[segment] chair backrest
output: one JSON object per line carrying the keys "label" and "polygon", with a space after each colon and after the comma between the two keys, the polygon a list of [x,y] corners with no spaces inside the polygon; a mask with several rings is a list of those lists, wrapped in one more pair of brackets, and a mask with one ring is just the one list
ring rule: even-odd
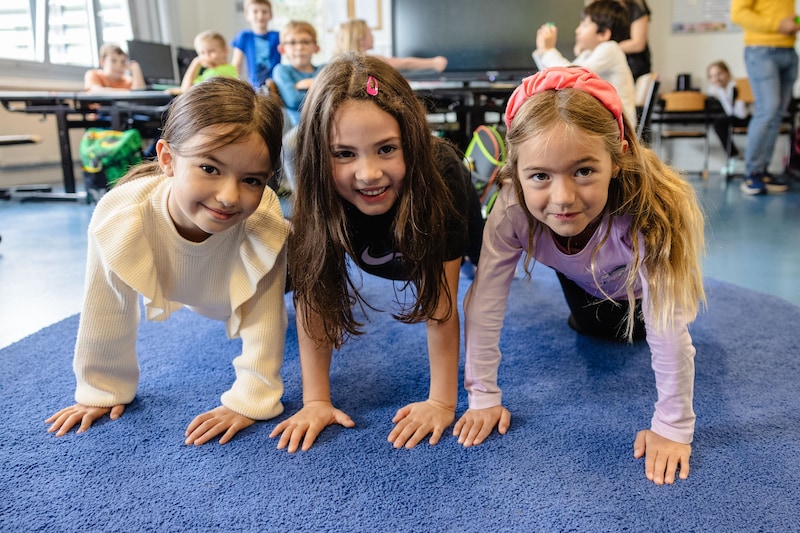
{"label": "chair backrest", "polygon": [[705,110],[706,95],[699,91],[675,91],[664,93],[660,96],[664,101],[664,111],[671,112],[696,112]]}
{"label": "chair backrest", "polygon": [[751,104],[755,102],[754,97],[748,78],[739,78],[735,80],[736,86],[737,95],[737,99],[741,100],[747,104]]}
{"label": "chair backrest", "polygon": [[660,83],[659,79],[655,78],[651,80],[649,90],[643,105],[637,125],[637,136],[640,141],[644,143],[649,144],[651,140],[650,135],[651,126],[653,111],[656,105]]}
{"label": "chair backrest", "polygon": [[635,82],[634,92],[635,96],[635,105],[639,108],[643,108],[650,92],[652,82],[658,78],[658,74],[654,72],[649,72],[641,75]]}

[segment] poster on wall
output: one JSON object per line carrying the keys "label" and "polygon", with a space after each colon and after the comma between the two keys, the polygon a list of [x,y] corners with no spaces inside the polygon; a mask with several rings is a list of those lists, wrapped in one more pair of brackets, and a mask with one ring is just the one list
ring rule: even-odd
{"label": "poster on wall", "polygon": [[672,33],[685,33],[732,32],[741,30],[738,26],[732,24],[730,20],[730,0],[672,0]]}

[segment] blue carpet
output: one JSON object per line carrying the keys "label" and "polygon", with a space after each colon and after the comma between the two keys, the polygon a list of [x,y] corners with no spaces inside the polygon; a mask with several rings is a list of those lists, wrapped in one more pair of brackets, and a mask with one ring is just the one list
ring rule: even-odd
{"label": "blue carpet", "polygon": [[[217,405],[219,394],[232,382],[231,358],[238,353],[239,343],[225,339],[223,325],[182,310],[165,323],[143,323],[140,334],[141,382],[138,397],[119,420],[97,424],[85,434],[57,438],[47,432],[43,419],[72,401],[71,352],[78,321],[75,315],[0,351],[2,417],[7,437],[0,442],[0,530],[5,531],[379,531],[800,531],[797,459],[800,455],[800,362],[797,335],[800,309],[782,300],[708,279],[709,308],[691,328],[698,352],[695,409],[699,414],[689,480],[659,487],[645,480],[642,461],[631,457],[634,432],[648,425],[655,394],[647,344],[626,345],[583,339],[566,325],[567,308],[554,275],[540,265],[532,282],[515,279],[502,344],[505,355],[500,377],[512,418],[511,430],[472,449],[463,449],[450,434],[434,447],[423,444],[412,450],[394,450],[386,440],[396,409],[426,396],[428,376],[424,326],[399,325],[386,313],[370,313],[369,334],[351,342],[334,358],[332,381],[335,403],[355,419],[356,429],[327,428],[310,452],[291,455],[275,449],[276,441],[267,437],[276,421],[254,424],[227,445],[183,446],[183,431],[193,416]],[[291,325],[287,340],[285,408],[288,415],[300,407],[301,393],[295,328]],[[366,278],[367,293],[379,307],[389,308],[392,290],[386,281]],[[466,409],[466,393],[460,392],[458,413]]]}

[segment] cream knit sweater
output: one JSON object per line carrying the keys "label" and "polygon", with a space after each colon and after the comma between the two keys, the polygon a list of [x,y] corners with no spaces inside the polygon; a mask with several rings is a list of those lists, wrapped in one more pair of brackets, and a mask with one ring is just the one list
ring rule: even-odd
{"label": "cream knit sweater", "polygon": [[285,244],[289,229],[274,193],[267,188],[256,212],[245,221],[200,243],[186,241],[177,232],[166,209],[171,180],[162,175],[137,179],[113,189],[98,203],[90,223],[85,296],[78,332],[73,367],[77,378],[76,401],[84,405],[105,407],[132,402],[136,392],[139,374],[136,350],[137,333],[140,317],[139,298],[141,294],[147,320],[166,320],[172,312],[184,306],[206,317],[225,321],[228,337],[242,339],[242,354],[232,360],[237,375],[233,386],[221,396],[222,405],[251,419],[268,419],[281,413],[282,380],[280,376],[287,323],[284,295],[286,264]]}

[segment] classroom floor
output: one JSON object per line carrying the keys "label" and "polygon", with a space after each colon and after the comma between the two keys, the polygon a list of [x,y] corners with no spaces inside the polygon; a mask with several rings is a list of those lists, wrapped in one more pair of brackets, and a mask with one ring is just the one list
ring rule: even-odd
{"label": "classroom floor", "polygon": [[[81,307],[86,251],[86,232],[93,206],[74,202],[26,202],[2,200],[0,204],[0,283],[0,347],[6,346],[48,325],[79,312]],[[740,193],[738,178],[729,182],[713,172],[705,183],[695,176],[687,177],[695,186],[707,215],[707,255],[704,262],[706,276],[777,296],[800,306],[800,182],[794,182],[790,191],[784,194],[751,197]],[[770,320],[760,315],[753,320]]]}

